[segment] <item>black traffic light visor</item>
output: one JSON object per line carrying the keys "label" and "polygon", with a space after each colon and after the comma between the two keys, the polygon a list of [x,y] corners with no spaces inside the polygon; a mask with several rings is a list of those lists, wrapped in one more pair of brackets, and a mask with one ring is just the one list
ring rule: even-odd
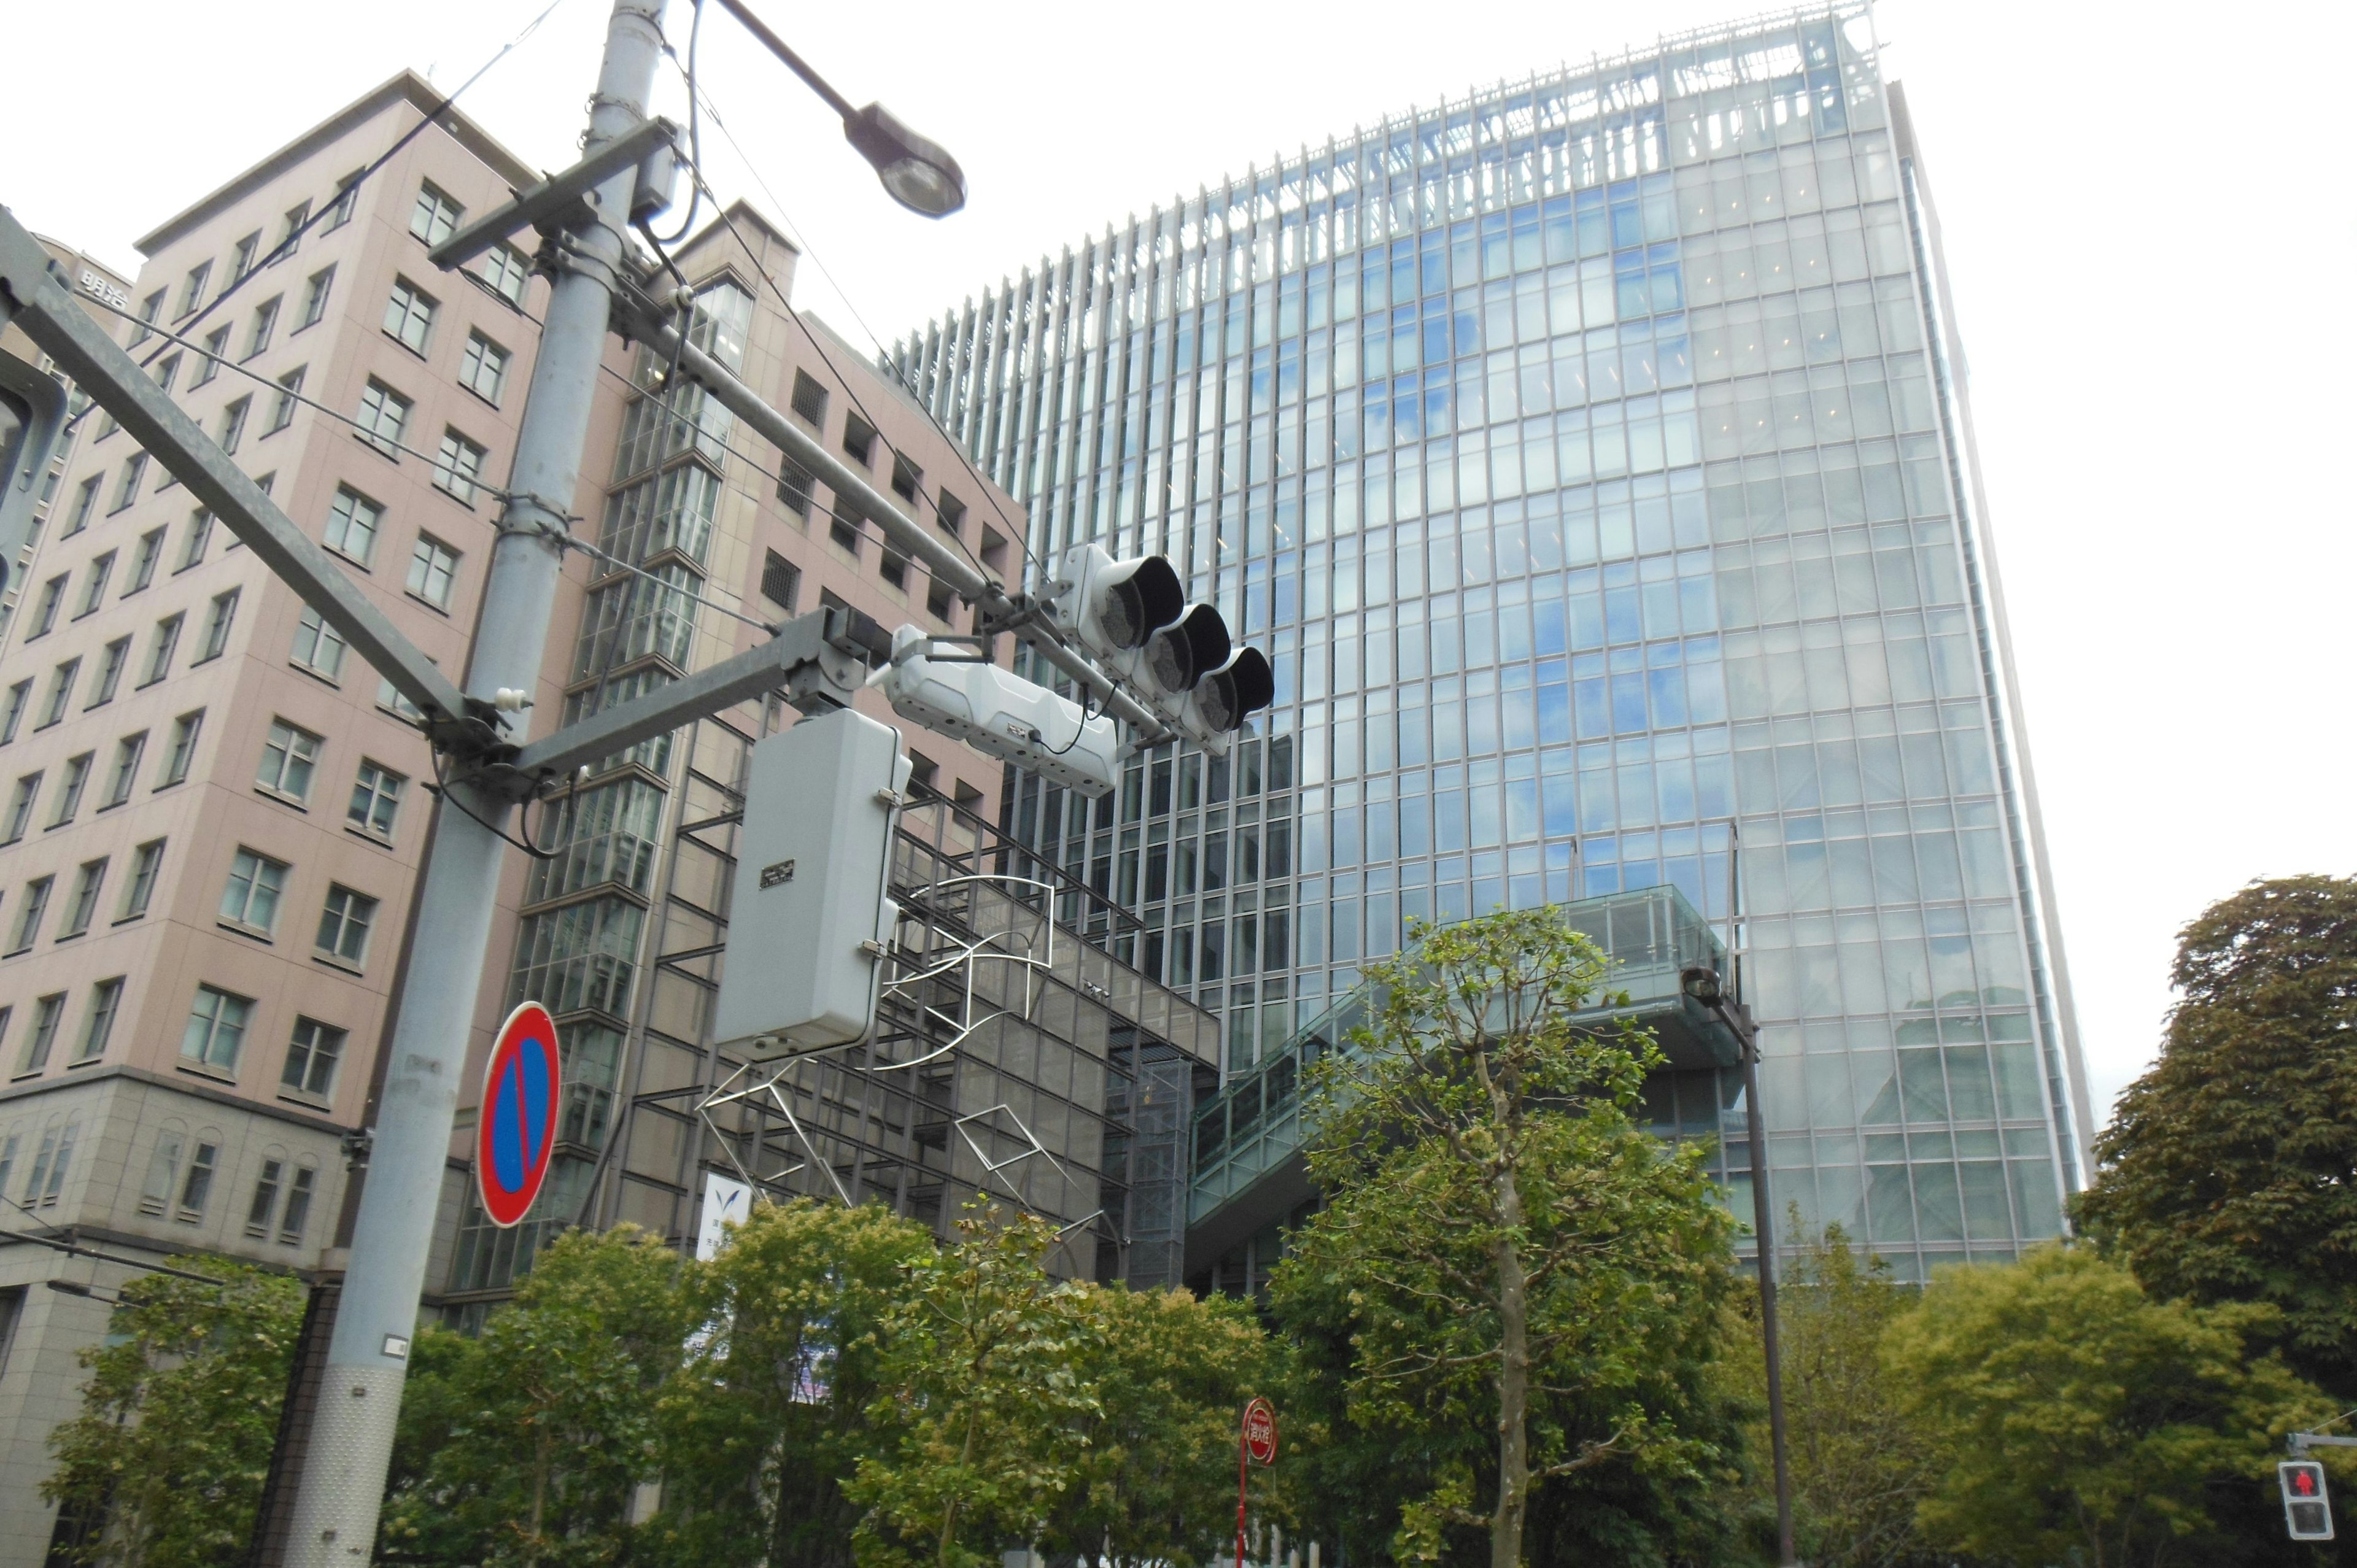
{"label": "black traffic light visor", "polygon": [[1273,668],[1258,649],[1248,646],[1237,650],[1226,663],[1204,678],[1194,694],[1198,711],[1211,729],[1231,732],[1241,727],[1251,714],[1269,705],[1274,698]]}
{"label": "black traffic light visor", "polygon": [[1143,647],[1155,632],[1178,619],[1186,608],[1185,590],[1169,561],[1161,555],[1150,555],[1132,561],[1115,563],[1109,572],[1098,611],[1098,621],[1113,642],[1124,650]]}
{"label": "black traffic light visor", "polygon": [[1199,602],[1188,607],[1176,623],[1155,634],[1148,644],[1147,663],[1151,673],[1164,692],[1175,695],[1190,690],[1206,673],[1228,662],[1232,645],[1222,618],[1211,605]]}

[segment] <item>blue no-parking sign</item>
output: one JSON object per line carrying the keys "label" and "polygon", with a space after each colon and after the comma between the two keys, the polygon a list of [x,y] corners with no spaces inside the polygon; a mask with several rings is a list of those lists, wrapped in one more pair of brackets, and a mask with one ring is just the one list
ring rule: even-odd
{"label": "blue no-parking sign", "polygon": [[547,1010],[536,1002],[524,1002],[511,1013],[500,1029],[487,1065],[479,1112],[475,1168],[479,1193],[485,1211],[494,1224],[503,1229],[517,1225],[528,1212],[546,1176],[557,1129],[561,1084],[561,1068],[555,1026]]}

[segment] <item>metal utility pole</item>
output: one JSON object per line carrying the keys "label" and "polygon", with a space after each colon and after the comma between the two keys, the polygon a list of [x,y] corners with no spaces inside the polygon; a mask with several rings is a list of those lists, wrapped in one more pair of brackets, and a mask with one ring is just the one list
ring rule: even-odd
{"label": "metal utility pole", "polygon": [[[419,891],[415,937],[388,1061],[348,1270],[293,1512],[286,1560],[296,1568],[341,1568],[371,1560],[402,1394],[505,854],[500,830],[512,811],[508,797],[456,779],[441,801]],[[525,406],[464,691],[487,707],[503,687],[531,692],[538,681],[625,241],[637,170],[625,166],[595,188],[589,220],[566,229]],[[589,118],[586,152],[593,156],[645,122],[663,42],[663,0],[616,0]]]}

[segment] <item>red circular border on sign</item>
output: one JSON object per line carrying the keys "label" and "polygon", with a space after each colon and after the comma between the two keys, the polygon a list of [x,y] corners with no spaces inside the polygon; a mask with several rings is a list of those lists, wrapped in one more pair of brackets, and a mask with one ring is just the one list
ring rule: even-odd
{"label": "red circular border on sign", "polygon": [[[543,1004],[529,1000],[517,1006],[503,1023],[486,1063],[479,1103],[475,1144],[475,1171],[478,1194],[487,1216],[500,1229],[512,1228],[526,1216],[543,1186],[551,1163],[562,1103],[561,1058],[554,1019]],[[500,1076],[529,1049],[544,1053],[549,1089],[537,1142],[538,1155],[528,1162],[521,1185],[512,1191],[500,1187],[494,1174],[495,1093]]]}
{"label": "red circular border on sign", "polygon": [[1272,1465],[1277,1455],[1278,1434],[1274,1408],[1265,1398],[1255,1397],[1246,1406],[1243,1420],[1243,1436],[1245,1448],[1253,1461],[1265,1466]]}

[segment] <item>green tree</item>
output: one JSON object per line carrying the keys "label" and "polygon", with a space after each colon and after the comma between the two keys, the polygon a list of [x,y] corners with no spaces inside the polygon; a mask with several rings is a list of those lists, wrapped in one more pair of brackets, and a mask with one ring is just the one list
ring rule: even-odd
{"label": "green tree", "polygon": [[658,1394],[676,1373],[689,1326],[678,1256],[654,1237],[627,1226],[605,1234],[571,1231],[543,1250],[511,1305],[493,1313],[477,1339],[435,1343],[404,1405],[415,1469],[399,1480],[385,1509],[382,1550],[388,1558],[500,1565],[590,1568],[622,1559],[635,1533],[628,1514],[637,1483],[655,1478],[660,1462]]}
{"label": "green tree", "polygon": [[1101,1413],[1081,1369],[1093,1354],[1081,1292],[1051,1280],[1042,1263],[1058,1240],[1054,1228],[1034,1215],[1006,1217],[983,1198],[966,1205],[955,1247],[911,1265],[913,1290],[886,1317],[881,1380],[886,1391],[869,1409],[880,1430],[877,1452],[862,1457],[845,1494],[866,1510],[854,1541],[862,1564],[899,1565],[931,1562],[938,1568],[976,1568],[996,1561],[1004,1545],[1039,1541],[1076,1477],[1083,1423]]}
{"label": "green tree", "polygon": [[[1348,1336],[1344,1415],[1360,1429],[1395,1433],[1414,1453],[1422,1489],[1401,1506],[1398,1555],[1434,1558],[1452,1527],[1487,1526],[1492,1568],[1517,1568],[1535,1487],[1587,1471],[1691,1476],[1722,1459],[1713,1444],[1679,1423],[1697,1388],[1684,1376],[1714,1354],[1717,1310],[1728,1286],[1728,1217],[1711,1194],[1702,1149],[1652,1139],[1631,1115],[1646,1072],[1661,1060],[1652,1040],[1628,1028],[1586,1028],[1574,1015],[1607,1000],[1607,961],[1595,945],[1546,909],[1503,913],[1447,928],[1418,928],[1407,952],[1366,969],[1380,1001],[1370,1026],[1310,1072],[1311,1170],[1329,1201],[1299,1232],[1272,1283],[1274,1306],[1311,1338]],[[1490,1433],[1486,1455],[1451,1435]],[[1491,1506],[1477,1512],[1472,1498],[1485,1473]]]}
{"label": "green tree", "polygon": [[2211,908],[2183,930],[2171,978],[2179,993],[2158,1063],[2126,1092],[2094,1147],[2102,1167],[2073,1209],[2081,1225],[2157,1293],[2205,1302],[2259,1301],[2282,1310],[2287,1358],[2304,1373],[2340,1393],[2357,1396],[2357,878],[2308,876],[2255,884]]}
{"label": "green tree", "polygon": [[843,1497],[843,1485],[877,1441],[867,1410],[882,1394],[883,1325],[909,1304],[913,1269],[935,1251],[931,1232],[872,1203],[851,1208],[806,1200],[757,1206],[712,1262],[695,1267],[689,1291],[692,1320],[705,1326],[664,1400],[664,1506],[653,1527],[664,1558],[702,1568],[850,1568],[852,1534],[861,1511]]}
{"label": "green tree", "polygon": [[2016,1264],[1948,1269],[1887,1329],[1885,1355],[1910,1411],[1942,1451],[1938,1479],[1917,1510],[1920,1524],[1933,1544],[1999,1563],[2078,1563],[2088,1568],[2229,1560],[2238,1550],[2208,1505],[2206,1483],[2236,1477],[2254,1487],[2270,1478],[2287,1432],[2332,1414],[2331,1406],[2271,1352],[2254,1355],[2251,1343],[2273,1327],[2274,1308],[2240,1303],[2208,1307],[2147,1297],[2131,1273],[2081,1246],[2035,1249]]}
{"label": "green tree", "polygon": [[[1897,1380],[1882,1361],[1881,1346],[1887,1328],[1911,1300],[1882,1260],[1856,1251],[1837,1223],[1812,1236],[1794,1208],[1788,1234],[1803,1239],[1778,1283],[1790,1462],[1802,1558],[1824,1568],[1900,1568],[1933,1561],[1915,1528],[1915,1509],[1937,1474],[1937,1450],[1904,1405]],[[1751,1451],[1764,1458],[1768,1452],[1764,1370],[1757,1346],[1758,1318],[1754,1309],[1741,1318],[1742,1347],[1729,1352],[1761,1414],[1750,1429]]]}
{"label": "green tree", "polygon": [[298,1280],[225,1260],[174,1258],[171,1265],[221,1281],[218,1285],[157,1273],[125,1285],[106,1341],[81,1352],[80,1363],[90,1370],[80,1413],[50,1434],[58,1467],[41,1487],[45,1498],[83,1516],[107,1520],[75,1553],[77,1561],[128,1568],[208,1568],[242,1559],[253,1529],[307,1294]]}
{"label": "green tree", "polygon": [[1045,1541],[1051,1553],[1125,1564],[1167,1563],[1180,1568],[1218,1562],[1231,1549],[1239,1419],[1245,1400],[1276,1387],[1278,1360],[1273,1345],[1246,1305],[1221,1295],[1201,1302],[1184,1290],[1134,1292],[1123,1285],[1081,1287],[1076,1304],[1086,1321],[1080,1372],[1094,1405],[1076,1428],[1078,1469]]}

